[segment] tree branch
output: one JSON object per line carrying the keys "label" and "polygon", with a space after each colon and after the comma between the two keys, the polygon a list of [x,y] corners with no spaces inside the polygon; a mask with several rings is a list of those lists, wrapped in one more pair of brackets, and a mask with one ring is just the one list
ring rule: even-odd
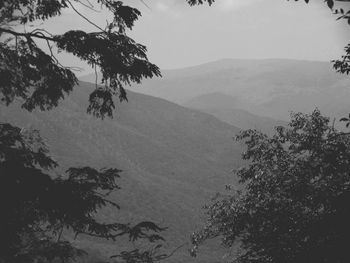
{"label": "tree branch", "polygon": [[73,10],[81,17],[89,23],[97,28],[103,32],[105,32],[105,30],[100,27],[96,24],[94,23],[89,19],[77,10],[72,3],[68,0],[67,1]]}
{"label": "tree branch", "polygon": [[1,28],[0,29],[0,33],[2,32],[4,33],[11,34],[18,37],[18,36],[27,37],[32,37],[42,39],[49,41],[52,41],[57,42],[57,39],[53,38],[55,37],[50,37],[43,34],[34,33],[32,32],[28,33],[24,33],[18,32],[12,30]]}
{"label": "tree branch", "polygon": [[174,249],[172,252],[168,254],[163,256],[164,257],[160,257],[157,261],[163,260],[168,258],[172,256],[173,254],[174,256],[174,253],[186,245],[188,244],[186,243],[183,244]]}
{"label": "tree branch", "polygon": [[87,0],[88,4],[83,3],[81,0],[78,0],[76,1],[85,7],[91,10],[92,11],[97,12],[95,13],[100,13],[100,11],[99,11],[95,9],[94,10],[94,5],[90,2],[88,1],[90,0]]}

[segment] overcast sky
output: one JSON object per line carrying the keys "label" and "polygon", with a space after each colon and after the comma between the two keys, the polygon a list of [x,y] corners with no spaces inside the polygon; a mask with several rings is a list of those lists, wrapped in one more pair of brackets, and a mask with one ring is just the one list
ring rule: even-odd
{"label": "overcast sky", "polygon": [[[140,0],[128,0],[123,2],[139,8],[142,13],[142,17],[136,24],[130,35],[137,41],[147,46],[150,61],[156,64],[163,69],[168,69],[185,67],[225,58],[284,58],[308,60],[319,60],[328,61],[341,55],[344,47],[349,39],[350,27],[344,22],[336,21],[336,17],[325,5],[323,0],[313,0],[308,6],[302,1],[297,2],[284,0],[219,0],[212,6],[189,7],[184,0],[144,0],[148,7],[142,4]],[[51,20],[46,27],[56,32],[62,32],[74,28],[91,29],[90,25],[71,11],[65,13],[61,18]],[[78,9],[104,27],[108,18],[104,12],[96,13],[82,6]],[[67,65],[82,64],[66,56],[62,56]]]}

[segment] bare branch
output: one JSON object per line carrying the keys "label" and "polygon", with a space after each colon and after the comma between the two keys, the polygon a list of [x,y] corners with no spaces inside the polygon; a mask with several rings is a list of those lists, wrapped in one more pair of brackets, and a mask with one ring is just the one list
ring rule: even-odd
{"label": "bare branch", "polygon": [[57,42],[57,39],[56,39],[52,37],[47,36],[41,33],[40,35],[39,32],[33,33],[34,32],[25,33],[17,32],[12,30],[1,28],[0,27],[0,32],[11,34],[17,37],[20,36],[28,38],[37,38],[46,40],[51,41]]}
{"label": "bare branch", "polygon": [[160,258],[159,261],[162,260],[166,259],[172,256],[173,254],[174,256],[174,253],[183,247],[187,244],[189,243],[185,243],[181,245],[176,248],[169,254],[165,256]]}
{"label": "bare branch", "polygon": [[85,7],[91,10],[92,11],[97,12],[95,13],[99,13],[101,12],[93,8],[94,6],[92,3],[87,0],[88,4],[83,3],[81,0],[76,0],[76,1]]}
{"label": "bare branch", "polygon": [[105,32],[105,30],[104,30],[96,24],[94,23],[84,15],[77,10],[72,3],[68,0],[67,1],[73,10],[81,17],[89,23],[97,28],[102,31]]}
{"label": "bare branch", "polygon": [[150,11],[152,9],[146,4],[144,0],[140,0],[142,4],[143,3]]}

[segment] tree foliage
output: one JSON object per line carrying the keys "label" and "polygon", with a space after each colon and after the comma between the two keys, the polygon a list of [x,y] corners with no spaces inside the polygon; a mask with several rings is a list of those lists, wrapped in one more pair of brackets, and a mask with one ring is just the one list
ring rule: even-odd
{"label": "tree foliage", "polygon": [[198,246],[207,239],[220,236],[225,247],[231,247],[238,244],[241,250],[237,257],[231,258],[235,262],[284,262],[288,263],[307,262],[348,262],[349,258],[348,253],[350,238],[350,208],[348,202],[350,198],[350,137],[338,131],[329,123],[329,119],[321,115],[317,109],[312,114],[294,114],[288,128],[277,127],[275,136],[270,137],[255,130],[247,130],[237,136],[237,140],[246,142],[247,150],[243,155],[243,159],[248,160],[250,165],[238,170],[237,174],[244,186],[244,190],[231,192],[225,195],[219,195],[206,209],[208,220],[203,230],[193,234],[194,253]]}
{"label": "tree foliage", "polygon": [[[118,96],[121,101],[126,99],[126,92],[124,87],[134,82],[139,83],[142,79],[161,75],[158,67],[147,60],[146,47],[137,43],[126,34],[127,29],[131,29],[141,14],[137,9],[124,5],[122,1],[102,0],[96,0],[98,4],[113,14],[113,19],[104,29],[91,21],[77,10],[76,5],[82,3],[80,0],[54,0],[50,1],[28,0],[5,0],[0,2],[0,36],[3,40],[0,46],[0,78],[3,80],[0,85],[1,100],[8,104],[19,98],[23,100],[22,107],[28,110],[32,110],[37,107],[43,110],[50,109],[68,94],[78,82],[71,68],[65,67],[58,61],[53,52],[54,47],[60,51],[70,53],[102,72],[102,80],[103,86],[99,86],[90,94],[88,112],[99,117],[112,116],[115,105],[113,97]],[[31,31],[19,31],[19,24],[28,27],[39,20],[44,21],[52,17],[59,16],[64,9],[71,9],[96,28],[96,32],[88,32],[72,29],[60,35],[54,35],[37,26]],[[45,53],[37,44],[38,39],[46,42],[50,53]]]}
{"label": "tree foliage", "polygon": [[[344,55],[339,59],[333,60],[333,66],[336,71],[342,74],[347,74],[347,76],[350,72],[350,42],[344,49]],[[337,20],[346,20],[348,24],[349,26],[350,24],[350,9],[347,10],[341,7],[337,7],[336,4],[337,2],[348,3],[350,2],[349,0],[325,0],[323,1],[327,4],[328,8],[332,10],[333,14],[338,15]],[[309,1],[311,0],[303,0],[307,3],[311,2]],[[299,0],[294,0],[297,1]]]}
{"label": "tree foliage", "polygon": [[173,250],[171,253],[167,253],[161,252],[162,246],[163,248],[162,244],[158,244],[146,250],[134,249],[130,251],[124,251],[120,254],[114,255],[110,258],[113,258],[117,260],[116,263],[118,262],[133,263],[151,263],[165,260],[172,256],[175,252],[184,246],[185,245],[182,245]]}
{"label": "tree foliage", "polygon": [[[78,82],[72,68],[63,66],[55,56],[55,51],[71,53],[102,73],[102,86],[98,86],[90,95],[89,100],[88,112],[98,117],[113,116],[115,95],[121,100],[126,100],[125,86],[134,82],[139,83],[142,79],[161,75],[158,67],[148,61],[145,47],[127,36],[127,30],[131,30],[135,22],[141,14],[137,9],[124,5],[122,1],[104,0],[95,1],[96,5],[106,9],[113,14],[113,19],[104,29],[79,12],[77,5],[85,3],[79,0],[54,0],[50,1],[32,0],[2,0],[0,4],[0,102],[8,105],[19,99],[23,108],[29,111],[34,109],[49,110],[57,106],[60,100],[70,93]],[[0,220],[0,262],[12,263],[49,262],[58,258],[60,262],[65,262],[85,253],[73,245],[63,234],[67,232],[76,235],[84,235],[113,240],[121,236],[128,236],[130,241],[145,239],[152,243],[164,240],[158,233],[165,230],[152,222],[142,222],[135,225],[116,222],[109,223],[100,221],[96,215],[99,209],[109,206],[119,209],[118,204],[108,199],[108,194],[120,188],[115,182],[121,171],[117,169],[105,169],[99,170],[89,167],[71,167],[64,173],[58,172],[58,164],[50,157],[49,152],[38,131],[27,131],[6,123],[0,123],[0,173],[1,177],[0,206],[3,214]],[[88,32],[72,29],[60,35],[54,35],[40,27],[40,23],[56,16],[60,16],[64,10],[69,8],[96,28],[96,32]],[[47,44],[47,52],[39,45],[40,41]]]}
{"label": "tree foliage", "polygon": [[83,253],[83,251],[76,248],[66,239],[62,237],[62,233],[65,229],[77,236],[82,234],[100,238],[113,240],[121,236],[128,236],[129,240],[144,239],[154,242],[164,239],[156,233],[165,230],[151,222],[142,222],[133,226],[127,223],[105,223],[98,220],[97,213],[100,209],[110,205],[119,210],[119,205],[107,198],[111,192],[120,189],[115,180],[119,177],[120,169],[105,169],[97,170],[90,167],[77,167],[69,168],[63,175],[54,170],[58,164],[49,156],[49,152],[38,131],[20,129],[9,124],[0,123],[0,172],[1,176],[0,193],[0,207],[3,212],[0,221],[0,244],[1,248],[0,261],[9,263],[49,262],[58,257],[63,263]]}

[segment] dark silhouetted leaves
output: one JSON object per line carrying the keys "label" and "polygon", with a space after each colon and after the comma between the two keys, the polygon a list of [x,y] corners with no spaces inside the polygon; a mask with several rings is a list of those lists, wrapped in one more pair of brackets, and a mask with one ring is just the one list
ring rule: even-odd
{"label": "dark silhouetted leaves", "polygon": [[52,57],[46,54],[36,46],[34,42],[21,40],[17,44],[16,51],[3,44],[0,44],[0,77],[2,81],[0,83],[0,99],[8,105],[13,102],[16,98],[20,97],[24,100],[23,107],[30,111],[37,107],[43,110],[47,110],[58,105],[58,101],[64,98],[64,94],[68,94],[72,90],[74,85],[78,83],[74,74],[69,70],[55,63]]}
{"label": "dark silhouetted leaves", "polygon": [[[0,22],[0,36],[6,40],[0,47],[0,76],[2,80],[0,84],[0,99],[8,105],[18,98],[24,99],[23,107],[30,111],[36,108],[47,110],[57,106],[59,101],[63,99],[65,94],[69,93],[78,82],[71,68],[62,66],[54,55],[53,48],[70,53],[85,61],[95,69],[101,71],[102,75],[101,83],[104,87],[103,96],[100,90],[91,95],[88,112],[98,117],[112,116],[115,105],[113,99],[115,95],[121,100],[126,100],[125,86],[134,82],[139,84],[142,79],[161,75],[158,67],[147,60],[146,47],[137,43],[126,35],[126,29],[132,29],[134,23],[141,14],[137,9],[123,5],[122,1],[99,0],[97,2],[109,10],[114,16],[112,21],[103,29],[89,20],[88,22],[95,25],[97,32],[89,33],[77,30],[70,30],[60,35],[53,36],[45,30],[37,27],[31,32],[21,32],[12,30],[11,26],[20,23],[31,25],[34,20],[44,20],[61,14],[61,8],[72,8],[77,16],[82,16],[73,5],[81,2],[72,0],[51,1],[21,0],[11,1],[7,0],[0,4],[1,11]],[[50,51],[48,55],[35,42],[40,39],[46,41]]]}
{"label": "dark silhouetted leaves", "polygon": [[350,44],[348,45],[347,45],[345,49],[345,53],[340,60],[334,60],[333,63],[334,68],[340,73],[349,75],[350,71]]}
{"label": "dark silhouetted leaves", "polygon": [[332,9],[333,9],[334,5],[334,1],[332,0],[328,0],[326,1],[329,8]]}
{"label": "dark silhouetted leaves", "polygon": [[[121,100],[127,100],[125,86],[134,82],[140,83],[142,79],[161,75],[158,67],[147,60],[146,47],[137,43],[126,35],[126,30],[131,29],[141,14],[137,9],[123,5],[122,1],[96,0],[94,5],[104,7],[113,14],[113,21],[108,23],[104,29],[100,27],[79,12],[75,5],[85,4],[78,0],[54,0],[50,1],[32,0],[0,0],[0,36],[2,40],[0,44],[0,99],[3,104],[8,105],[19,99],[23,108],[29,111],[36,109],[50,110],[69,94],[78,82],[71,68],[63,66],[55,56],[56,52],[64,52],[71,53],[102,73],[101,87],[96,84],[96,90],[91,93],[87,111],[97,117],[112,117],[115,107],[114,96]],[[130,240],[144,239],[153,242],[164,239],[158,233],[164,230],[151,222],[143,222],[134,225],[115,222],[107,223],[98,221],[95,217],[98,210],[110,205],[119,210],[119,205],[108,199],[109,194],[120,187],[115,183],[121,170],[115,169],[103,169],[99,170],[89,167],[69,168],[63,175],[56,171],[57,163],[49,156],[49,152],[38,131],[26,131],[8,124],[0,123],[0,206],[4,213],[0,218],[0,262],[14,263],[49,262],[57,260],[67,262],[83,253],[61,235],[65,229],[76,236],[84,234],[94,237],[114,240],[121,236],[128,236]],[[98,32],[86,32],[72,29],[60,35],[54,35],[40,27],[39,22],[61,14],[62,10],[69,8],[88,23],[93,24]],[[37,40],[47,44],[48,51],[44,52]],[[24,24],[28,30],[22,31],[18,24]]]}
{"label": "dark silhouetted leaves", "polygon": [[216,1],[214,0],[186,0],[191,6],[196,5],[201,5],[205,3],[209,3],[207,4],[211,5]]}
{"label": "dark silhouetted leaves", "polygon": [[62,231],[66,229],[78,235],[84,234],[95,237],[114,240],[121,236],[128,236],[131,241],[143,239],[153,242],[164,239],[157,233],[166,230],[151,222],[142,222],[135,225],[120,223],[105,223],[97,220],[96,215],[99,210],[107,206],[112,206],[119,209],[119,205],[108,199],[108,195],[113,191],[120,189],[116,182],[121,171],[117,169],[102,169],[98,170],[90,167],[69,168],[65,174],[59,174],[54,169],[58,164],[49,156],[49,152],[38,131],[21,129],[8,124],[0,123],[0,206],[2,211],[6,211],[0,218],[0,245],[2,249],[0,260],[10,263],[26,263],[49,260],[57,258],[65,262],[74,257],[81,255],[82,251],[76,248],[67,240],[61,238]]}
{"label": "dark silhouetted leaves", "polygon": [[244,141],[248,150],[243,154],[243,158],[249,161],[248,166],[240,169],[237,173],[245,187],[243,191],[235,191],[219,195],[207,208],[208,221],[203,230],[192,235],[193,251],[194,256],[200,244],[206,239],[221,236],[223,245],[230,247],[237,244],[240,248],[238,256],[232,259],[238,262],[284,262],[288,263],[307,262],[336,262],[343,263],[348,262],[348,245],[350,241],[350,208],[348,204],[350,196],[350,139],[347,135],[337,131],[329,123],[329,119],[321,115],[317,109],[310,115],[298,113],[294,114],[288,128],[277,127],[275,136],[270,137],[255,130],[243,131],[236,139]]}
{"label": "dark silhouetted leaves", "polygon": [[118,260],[115,262],[136,263],[151,263],[155,262],[162,261],[172,256],[176,251],[182,247],[183,247],[183,245],[176,248],[176,249],[169,253],[160,252],[160,250],[164,247],[160,244],[158,244],[146,250],[136,249],[129,251],[124,251],[121,253],[110,257]]}
{"label": "dark silhouetted leaves", "polygon": [[346,119],[346,117],[341,118],[340,121],[341,122],[346,122],[346,127],[348,128],[350,125],[350,113],[349,115]]}

